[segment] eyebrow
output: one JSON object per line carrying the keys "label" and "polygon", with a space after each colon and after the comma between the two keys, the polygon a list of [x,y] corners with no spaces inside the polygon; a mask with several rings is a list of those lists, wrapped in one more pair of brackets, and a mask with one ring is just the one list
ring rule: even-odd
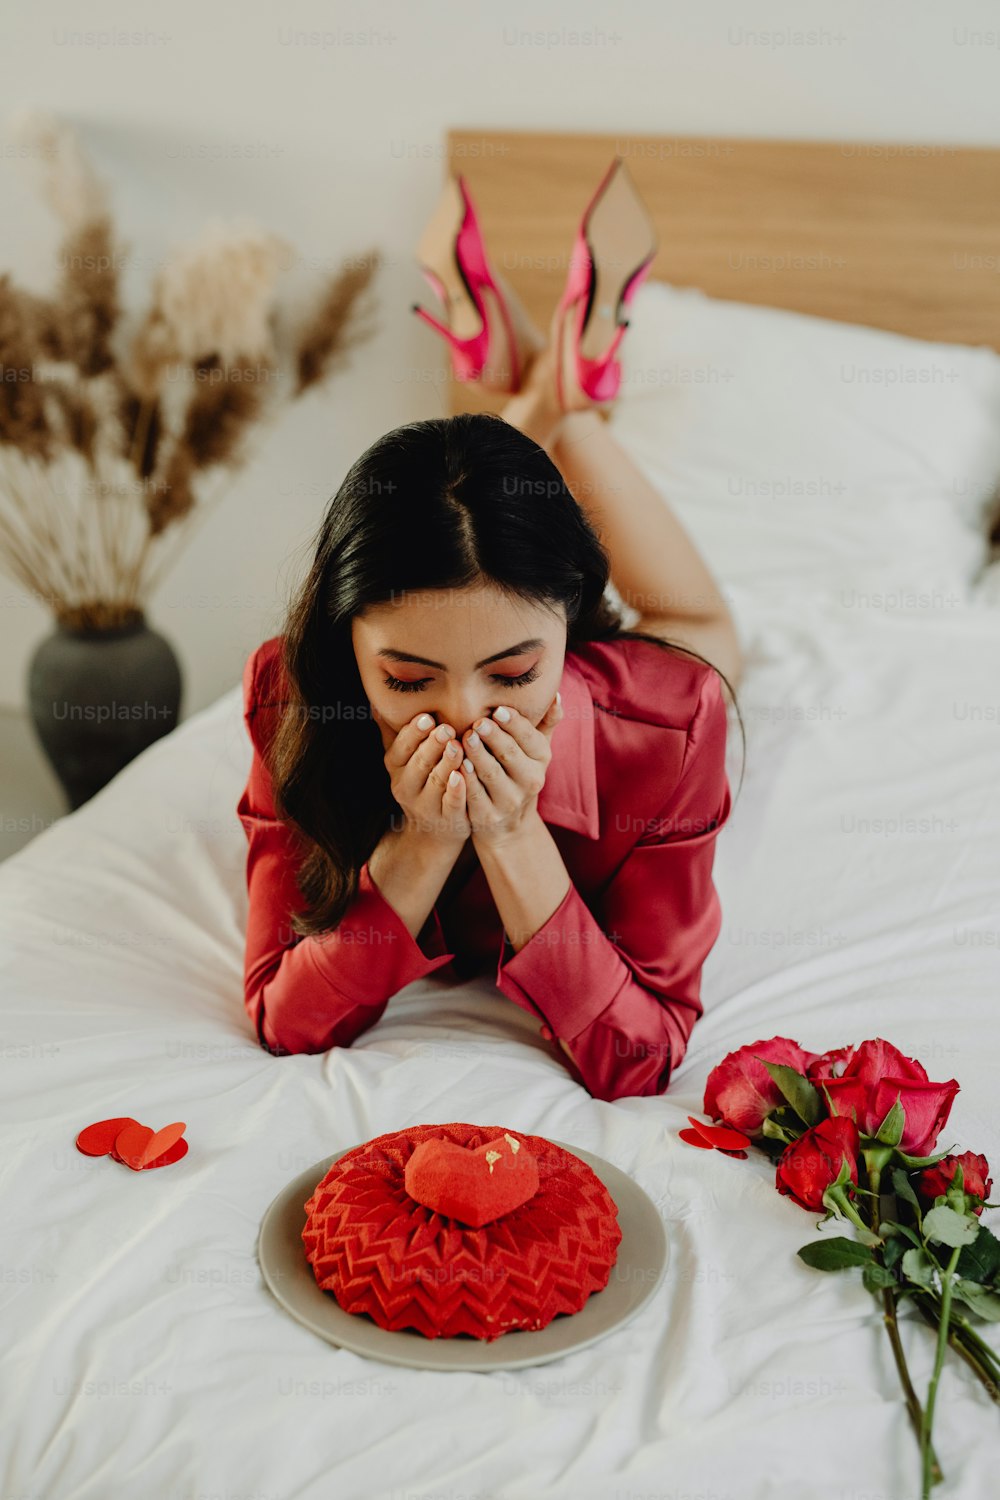
{"label": "eyebrow", "polygon": [[[540,638],[530,638],[480,661],[475,664],[477,669],[527,650],[542,646],[546,643]],[[387,658],[395,661],[416,663],[447,671],[446,667],[441,663],[390,648],[383,648],[376,652],[377,656]]]}

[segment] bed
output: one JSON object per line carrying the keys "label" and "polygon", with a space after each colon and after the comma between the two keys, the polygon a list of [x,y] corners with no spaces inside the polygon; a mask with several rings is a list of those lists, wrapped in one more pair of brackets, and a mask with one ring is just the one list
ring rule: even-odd
{"label": "bed", "polygon": [[[98,795],[0,865],[5,1225],[0,1492],[6,1497],[285,1500],[289,1497],[622,1495],[752,1500],[916,1494],[916,1452],[876,1303],[856,1280],[815,1274],[794,1255],[816,1221],[776,1191],[767,1162],[692,1150],[676,1134],[701,1107],[706,1074],[732,1047],[781,1033],[816,1051],[880,1034],[960,1088],[946,1135],[1000,1165],[1000,1025],[1000,601],[987,541],[1000,474],[1000,307],[981,259],[996,245],[1000,152],[682,139],[461,132],[449,134],[449,159],[473,186],[491,245],[538,316],[558,294],[575,220],[613,152],[623,150],[661,230],[661,251],[626,344],[624,393],[612,420],[624,446],[664,489],[719,575],[743,636],[748,668],[738,694],[748,741],[730,735],[730,782],[742,785],[715,852],[724,928],[703,970],[704,1013],[664,1096],[603,1102],[583,1092],[540,1040],[534,1022],[483,979],[409,985],[350,1049],[277,1058],[258,1047],[242,1005],[246,840],[235,810],[251,762],[239,684],[147,750]],[[667,1278],[641,1316],[613,1335],[551,1364],[491,1373],[408,1371],[333,1347],[287,1316],[264,1285],[254,1251],[262,1214],[291,1177],[335,1151],[412,1122],[469,1118],[575,1143],[626,1170],[660,1208],[671,1245]],[[943,1375],[935,1437],[951,1496],[991,1494],[1000,1454],[995,1407],[954,1358]],[[169,1171],[138,1173],[73,1148],[82,1125],[114,1115],[187,1123],[190,1153]],[[848,346],[815,343],[838,334],[869,351],[852,368],[956,369],[954,381],[917,381],[866,425],[883,394],[841,378],[832,428],[811,427],[809,375],[838,370]],[[917,1391],[925,1391],[933,1354],[928,1329],[903,1312],[903,1339]],[[752,405],[778,393],[790,420],[766,448]],[[452,408],[487,404],[466,387],[451,391]],[[742,475],[743,493],[726,494],[725,473]]]}

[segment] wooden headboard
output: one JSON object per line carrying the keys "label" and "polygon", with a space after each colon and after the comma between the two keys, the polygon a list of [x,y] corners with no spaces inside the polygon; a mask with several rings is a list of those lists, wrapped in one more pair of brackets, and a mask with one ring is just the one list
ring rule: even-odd
{"label": "wooden headboard", "polygon": [[[449,130],[444,171],[464,176],[475,201],[494,266],[509,280],[544,332],[564,286],[570,250],[583,211],[615,155],[622,155],[656,225],[660,247],[649,276],[678,285],[693,285],[716,297],[780,307],[818,316],[892,330],[921,339],[1000,347],[1000,149],[932,145],[494,131],[470,129]],[[449,410],[499,410],[504,400],[472,383],[450,382]]]}

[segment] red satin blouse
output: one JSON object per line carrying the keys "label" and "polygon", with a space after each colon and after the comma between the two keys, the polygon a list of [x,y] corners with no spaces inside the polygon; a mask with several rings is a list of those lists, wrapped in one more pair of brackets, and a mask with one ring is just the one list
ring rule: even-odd
{"label": "red satin blouse", "polygon": [[249,840],[246,870],[249,906],[245,956],[245,1007],[262,1045],[278,1055],[347,1046],[376,1022],[399,989],[438,970],[453,983],[494,968],[497,989],[537,1020],[558,1059],[596,1099],[662,1094],[703,1009],[700,998],[701,969],[722,927],[720,903],[712,878],[715,839],[731,812],[731,795],[724,764],[728,720],[716,670],[645,641],[586,642],[567,651],[560,687],[565,714],[551,734],[552,757],[537,805],[573,882],[558,908],[519,951],[513,953],[479,862],[449,896],[440,897],[416,940],[362,866],[357,895],[335,931],[301,938],[290,929],[290,914],[306,904],[295,879],[292,829],[276,817],[265,752],[285,699],[278,635],[256,648],[243,675],[244,717],[254,750],[250,774],[236,810]]}

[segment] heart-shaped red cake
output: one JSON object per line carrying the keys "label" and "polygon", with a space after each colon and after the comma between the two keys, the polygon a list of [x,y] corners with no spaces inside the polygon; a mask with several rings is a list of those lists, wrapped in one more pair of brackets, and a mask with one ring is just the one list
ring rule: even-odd
{"label": "heart-shaped red cake", "polygon": [[514,1210],[534,1196],[540,1186],[536,1159],[516,1137],[505,1132],[473,1150],[442,1137],[424,1140],[415,1149],[406,1164],[404,1182],[407,1193],[418,1202],[436,1212],[477,1228]]}
{"label": "heart-shaped red cake", "polygon": [[[452,1122],[417,1125],[379,1136],[344,1153],[327,1171],[306,1202],[302,1241],[318,1287],[331,1293],[345,1312],[367,1316],[385,1330],[413,1330],[427,1337],[468,1337],[491,1341],[512,1330],[541,1330],[555,1317],[580,1311],[592,1293],[607,1286],[622,1236],[615,1202],[600,1178],[582,1159],[545,1138],[498,1127]],[[466,1215],[514,1203],[513,1183],[527,1191],[530,1155],[538,1178],[536,1191],[478,1228],[411,1195],[408,1184],[437,1204],[447,1204],[447,1183],[434,1180],[434,1171],[455,1166],[461,1184],[450,1201]],[[488,1171],[493,1154],[494,1188],[475,1187],[474,1174]]]}

